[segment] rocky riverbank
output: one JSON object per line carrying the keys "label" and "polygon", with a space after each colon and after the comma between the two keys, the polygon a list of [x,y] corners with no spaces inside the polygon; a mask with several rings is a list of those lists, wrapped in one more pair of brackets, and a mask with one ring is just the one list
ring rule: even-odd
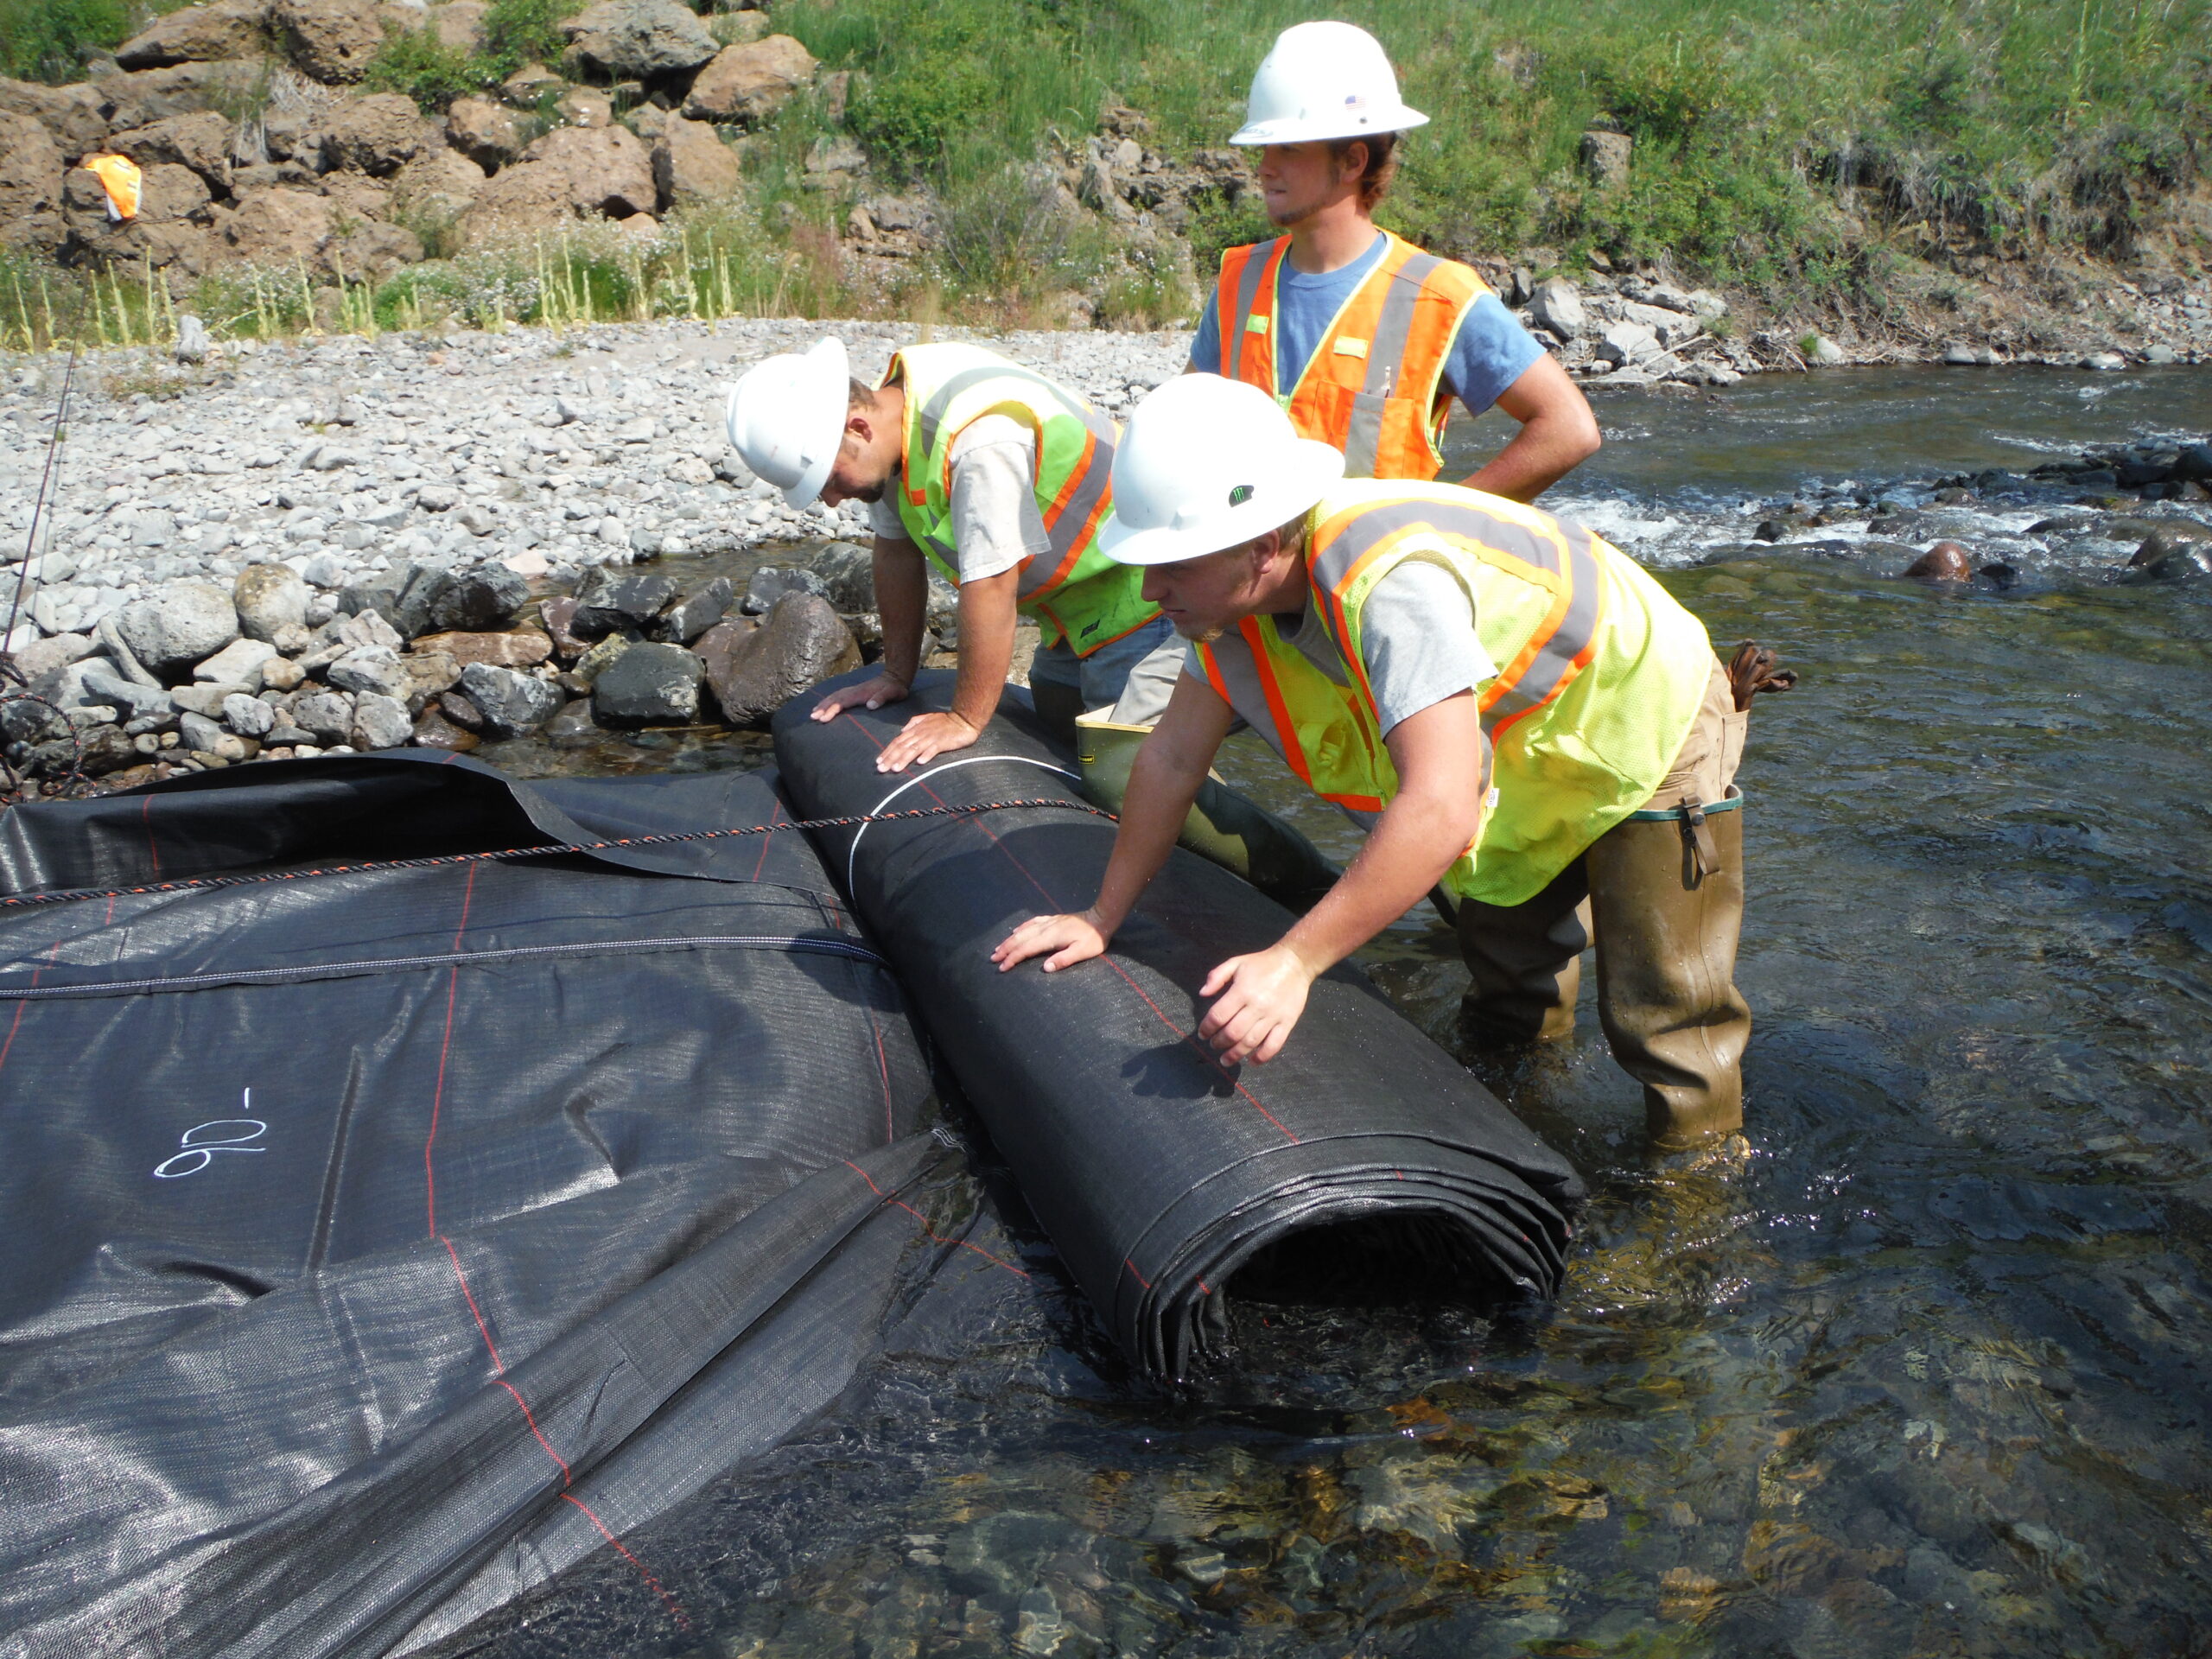
{"label": "rocky riverbank", "polygon": [[[36,701],[0,707],[6,759],[48,789],[79,773],[114,787],[187,769],[412,743],[453,749],[539,731],[562,740],[650,727],[754,726],[787,696],[874,653],[879,639],[858,510],[792,512],[728,451],[720,423],[727,385],[752,362],[817,338],[823,324],[735,321],[583,331],[393,335],[210,348],[200,364],[170,366],[139,353],[92,353],[82,362],[54,496],[29,562],[13,566],[26,598],[8,644]],[[2147,510],[2133,578],[2198,575],[2209,531],[2184,516],[2212,496],[2212,449],[2190,440],[2163,440],[2050,461],[2028,473],[1931,479],[1915,487],[1745,505],[1744,542],[1804,543],[1845,522],[1893,548],[1900,570],[1941,538],[1911,533],[1918,505],[1979,499],[2074,506],[2120,536]],[[999,335],[989,342],[1118,411],[1182,367],[1188,336],[1092,332]],[[23,561],[64,363],[58,356],[21,364],[0,391],[0,516],[11,561]],[[879,369],[912,327],[840,324],[862,374]],[[952,594],[938,588],[931,620],[944,644],[955,638]],[[756,570],[765,551],[785,546],[795,556]]]}

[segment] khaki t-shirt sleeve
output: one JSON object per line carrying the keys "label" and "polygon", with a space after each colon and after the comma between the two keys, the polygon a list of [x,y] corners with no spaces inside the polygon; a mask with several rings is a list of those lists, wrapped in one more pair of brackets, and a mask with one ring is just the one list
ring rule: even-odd
{"label": "khaki t-shirt sleeve", "polygon": [[883,497],[868,505],[871,531],[876,536],[890,540],[908,541],[912,538],[900,517],[893,493],[901,486],[895,474],[886,486]]}

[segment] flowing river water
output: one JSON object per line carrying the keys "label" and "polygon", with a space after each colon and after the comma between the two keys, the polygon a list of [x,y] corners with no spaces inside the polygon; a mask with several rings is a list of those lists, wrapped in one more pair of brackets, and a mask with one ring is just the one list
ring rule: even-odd
{"label": "flowing river water", "polygon": [[[1574,1041],[1484,1077],[1587,1174],[1593,1192],[1560,1305],[1538,1322],[1496,1325],[1417,1307],[1243,1307],[1241,1365],[1173,1396],[1134,1385],[997,1172],[949,1173],[921,1205],[934,1226],[1028,1265],[1028,1281],[925,1243],[885,1355],[825,1421],[624,1541],[684,1604],[683,1629],[610,1551],[447,1653],[864,1659],[922,1655],[1360,1656],[2152,1656],[2212,1652],[2212,583],[2115,583],[2139,536],[2054,489],[1933,505],[1934,476],[2026,467],[2089,442],[2212,428],[2212,373],[1878,371],[1757,381],[1704,398],[1600,394],[1608,448],[1545,505],[1581,517],[1654,567],[1722,645],[1757,637],[1805,675],[1793,694],[1759,700],[1745,769],[1750,899],[1738,980],[1753,1005],[1747,1160],[1688,1173],[1646,1167],[1635,1089],[1609,1063],[1586,990]],[[1464,978],[1446,932],[1417,913],[1364,953],[1379,982],[1449,1048]],[[668,735],[617,748],[486,755],[525,771],[759,763],[765,746]],[[1344,856],[1352,834],[1243,738],[1223,770]],[[1938,588],[1898,579],[1905,553],[1942,536],[2013,569],[2012,583]],[[1796,499],[1840,509],[1792,546],[1745,548],[1754,524]],[[1496,418],[1459,429],[1459,463],[1497,441]],[[1872,532],[1858,496],[1896,505]]]}

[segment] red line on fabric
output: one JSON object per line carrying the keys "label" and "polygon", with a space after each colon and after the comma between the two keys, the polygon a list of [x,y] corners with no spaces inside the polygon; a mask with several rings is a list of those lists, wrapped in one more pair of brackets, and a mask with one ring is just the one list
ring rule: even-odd
{"label": "red line on fabric", "polygon": [[451,949],[456,952],[460,950],[461,938],[467,925],[468,917],[473,900],[473,889],[475,878],[480,865],[471,864],[468,868],[460,919]]}
{"label": "red line on fabric", "polygon": [[582,1512],[609,1543],[634,1567],[667,1607],[672,1618],[683,1630],[690,1630],[690,1622],[679,1604],[636,1555],[630,1551],[597,1515],[572,1494],[563,1493],[563,1497]]}
{"label": "red line on fabric", "polygon": [[524,1397],[503,1376],[493,1379],[498,1385],[511,1395],[521,1410],[532,1434],[547,1454],[561,1470],[564,1486],[573,1484],[570,1467],[553,1449],[538,1427]]}
{"label": "red line on fabric", "polygon": [[449,971],[448,999],[429,1129],[423,1153],[426,1185],[426,1210],[429,1235],[433,1237],[438,1236],[435,1208],[435,1180],[432,1154],[438,1127],[454,1017],[458,970],[457,963]]}
{"label": "red line on fabric", "polygon": [[142,806],[142,824],[145,827],[154,876],[159,878],[161,871],[157,844],[150,826],[150,806],[153,797],[148,796],[143,800]]}
{"label": "red line on fabric", "polygon": [[454,1245],[449,1238],[440,1236],[440,1241],[445,1244],[464,1296],[493,1361],[496,1371],[503,1377],[505,1371],[504,1363],[478,1305],[468,1285]]}
{"label": "red line on fabric", "polygon": [[106,907],[103,923],[103,927],[111,925],[113,912],[118,894],[111,892],[108,896]]}
{"label": "red line on fabric", "polygon": [[[28,1006],[28,1002],[19,1002],[5,1042],[0,1044],[0,1069],[4,1067]],[[57,957],[60,940],[57,938],[49,947],[48,960],[48,964]],[[33,970],[30,985],[35,988],[47,963],[42,963]]]}
{"label": "red line on fabric", "polygon": [[921,1211],[897,1197],[886,1193],[860,1166],[849,1160],[842,1160],[858,1174],[877,1197],[905,1211],[917,1220],[923,1233],[935,1242],[969,1249],[995,1265],[1026,1279],[1032,1277],[1026,1270],[1014,1266],[970,1242],[939,1234],[931,1228]]}
{"label": "red line on fabric", "polygon": [[768,821],[769,833],[763,837],[760,856],[751,880],[757,882],[760,880],[770,846],[772,842],[776,825],[780,814],[780,799],[772,801],[772,810]]}
{"label": "red line on fabric", "polygon": [[[1100,957],[1146,1004],[1163,1024],[1195,1049],[1251,1107],[1294,1144],[1300,1144],[1300,1138],[1284,1125],[1219,1060],[1192,1032],[1186,1033],[1170,1018],[1110,954]],[[1057,914],[1060,905],[1020,860],[979,818],[963,820],[974,823],[1037,889]],[[880,753],[885,747],[849,711],[844,715]],[[946,805],[925,781],[916,780],[925,793],[939,806]]]}
{"label": "red line on fabric", "polygon": [[1142,1287],[1148,1291],[1153,1288],[1152,1282],[1145,1278],[1135,1266],[1133,1261],[1125,1256],[1124,1265]]}

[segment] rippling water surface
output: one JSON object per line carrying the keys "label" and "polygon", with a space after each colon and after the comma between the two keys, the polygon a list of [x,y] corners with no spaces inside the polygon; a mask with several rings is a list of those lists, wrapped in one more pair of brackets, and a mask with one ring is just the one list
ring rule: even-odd
{"label": "rippling water surface", "polygon": [[[590,1561],[534,1606],[448,1650],[511,1655],[1501,1656],[2188,1655],[2212,1650],[2212,583],[2126,587],[2108,580],[2133,543],[2097,526],[2031,532],[2063,499],[1923,505],[1910,478],[2029,465],[2083,442],[2212,425],[2212,376],[1896,372],[1748,383],[1721,399],[1604,398],[1609,450],[1563,494],[1662,575],[1722,644],[1756,636],[1805,672],[1797,692],[1760,701],[1746,766],[1751,899],[1738,976],[1758,1020],[1748,1064],[1751,1156],[1738,1167],[1655,1174],[1642,1161],[1636,1090],[1610,1065],[1587,997],[1575,1041],[1489,1080],[1588,1173],[1594,1192],[1562,1304],[1543,1323],[1505,1329],[1417,1311],[1243,1309],[1244,1367],[1175,1399],[1133,1387],[995,1173],[954,1177],[922,1203],[934,1223],[1028,1266],[1027,1281],[971,1256],[919,1259],[890,1353],[819,1427],[626,1541],[687,1608],[681,1630],[620,1560]],[[1816,480],[1894,495],[1916,533],[1806,531],[1873,550],[1742,550],[1751,523]],[[1366,953],[1376,976],[1437,1039],[1452,1046],[1463,976],[1445,933],[1414,916]],[[1939,591],[1896,579],[1894,546],[1942,534],[2024,570],[2010,590]],[[1342,855],[1351,838],[1243,739],[1224,768]],[[526,766],[755,763],[758,744],[509,756]]]}

